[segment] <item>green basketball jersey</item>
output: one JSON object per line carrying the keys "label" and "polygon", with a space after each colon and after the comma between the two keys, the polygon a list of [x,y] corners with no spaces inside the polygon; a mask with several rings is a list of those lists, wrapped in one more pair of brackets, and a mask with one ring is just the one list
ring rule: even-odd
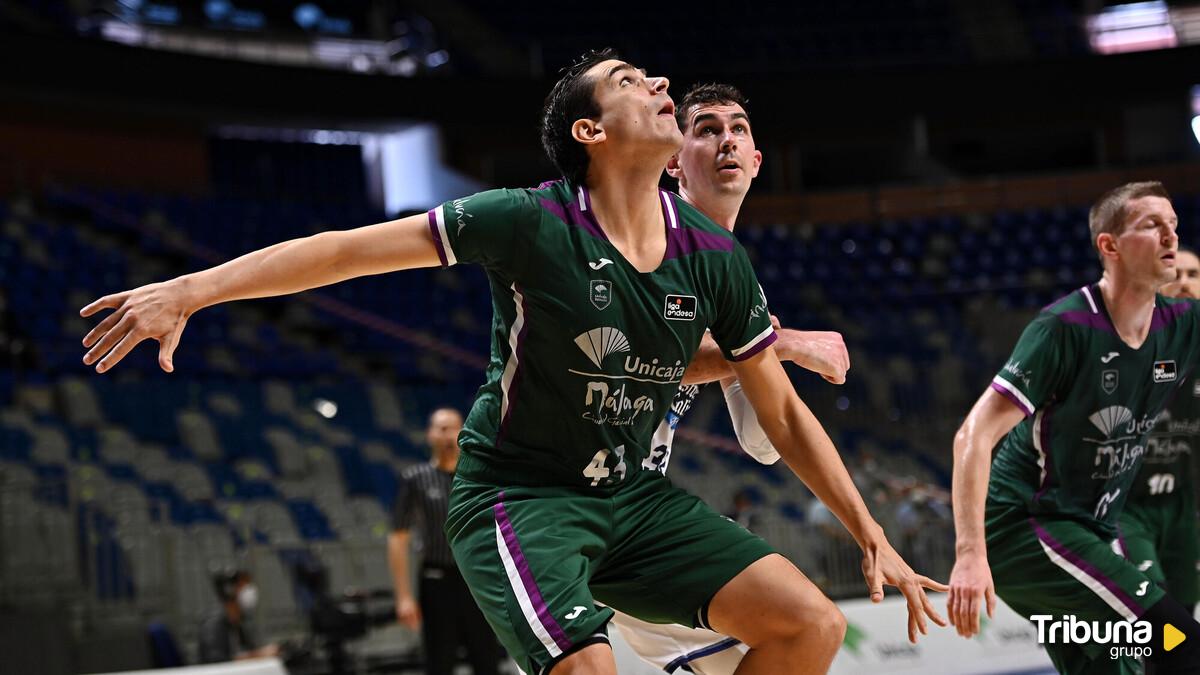
{"label": "green basketball jersey", "polygon": [[1024,411],[1028,417],[1003,438],[994,461],[989,486],[989,501],[1024,505],[1031,514],[1064,517],[1083,522],[1108,539],[1116,536],[1116,522],[1146,450],[1147,437],[1181,379],[1189,379],[1197,362],[1200,318],[1195,302],[1157,297],[1149,334],[1140,349],[1132,349],[1117,336],[1097,284],[1082,288],[1044,309],[1026,328],[1009,360],[990,385]]}
{"label": "green basketball jersey", "polygon": [[1180,378],[1173,400],[1159,418],[1148,440],[1142,466],[1132,486],[1131,500],[1148,505],[1156,501],[1172,497],[1191,499],[1194,491],[1193,456],[1200,440],[1200,378]]}
{"label": "green basketball jersey", "polygon": [[648,457],[652,431],[664,416],[707,327],[729,360],[745,360],[775,341],[766,304],[744,250],[732,236],[671,192],[659,191],[668,244],[659,268],[646,274],[632,267],[609,241],[594,217],[587,188],[573,189],[560,180],[535,189],[495,190],[448,202],[429,212],[430,227],[444,265],[470,261],[485,267],[493,301],[490,363],[459,440],[463,453],[458,472],[476,481],[522,485],[619,486]]}

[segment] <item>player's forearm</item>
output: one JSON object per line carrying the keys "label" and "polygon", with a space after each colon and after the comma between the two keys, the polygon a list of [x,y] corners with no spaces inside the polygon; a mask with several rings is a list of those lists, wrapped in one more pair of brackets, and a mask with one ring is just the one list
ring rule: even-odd
{"label": "player's forearm", "polygon": [[796,394],[782,367],[778,362],[773,347],[767,347],[762,353],[733,365],[744,392],[751,403],[760,424],[786,464],[835,515],[864,549],[883,538],[883,530],[872,517],[833,444],[817,419]]}
{"label": "player's forearm", "polygon": [[[706,332],[682,379],[682,384],[704,384],[736,376],[734,370],[715,341]],[[778,338],[775,344],[777,358],[782,361],[801,361],[808,353],[806,345],[807,332],[781,328],[776,330]]]}
{"label": "player's forearm", "polygon": [[982,430],[970,428],[972,417],[967,420],[954,437],[954,449],[952,485],[952,500],[956,537],[956,549],[959,554],[975,553],[986,554],[984,515],[990,471],[991,452],[996,439],[985,438]]}
{"label": "player's forearm", "polygon": [[781,420],[763,427],[782,459],[813,493],[843,524],[861,547],[866,548],[870,543],[883,537],[883,530],[871,515],[833,443],[819,422],[804,403],[793,393]]}

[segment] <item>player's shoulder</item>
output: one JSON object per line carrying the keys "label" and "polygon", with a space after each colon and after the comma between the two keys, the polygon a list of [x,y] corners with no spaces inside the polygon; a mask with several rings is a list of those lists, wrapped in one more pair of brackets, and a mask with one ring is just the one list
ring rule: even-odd
{"label": "player's shoulder", "polygon": [[1111,323],[1102,310],[1098,284],[1090,284],[1076,289],[1045,306],[1031,322],[1053,330],[1064,329],[1088,331],[1093,329],[1111,332]]}
{"label": "player's shoulder", "polygon": [[720,239],[733,243],[736,239],[732,232],[719,225],[698,209],[689,203],[679,195],[669,190],[660,190],[660,193],[669,206],[674,208],[677,214],[677,228],[685,228],[715,235]]}
{"label": "player's shoulder", "polygon": [[1200,300],[1189,298],[1180,298],[1170,297],[1159,294],[1156,295],[1154,323],[1168,325],[1185,316],[1189,316],[1194,319],[1200,316],[1196,311],[1200,305]]}
{"label": "player's shoulder", "polygon": [[[734,234],[713,221],[707,216],[675,193],[665,190],[660,190],[660,195],[665,206],[668,223],[668,257],[693,257],[701,253],[717,253],[716,260],[729,260],[729,255],[742,249]],[[699,256],[706,259],[710,256]]]}

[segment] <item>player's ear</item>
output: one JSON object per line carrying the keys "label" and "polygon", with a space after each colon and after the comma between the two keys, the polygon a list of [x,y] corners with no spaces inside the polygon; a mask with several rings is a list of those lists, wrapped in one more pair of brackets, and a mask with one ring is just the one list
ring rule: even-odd
{"label": "player's ear", "polygon": [[762,151],[756,150],[752,158],[751,178],[757,178],[762,162]]}
{"label": "player's ear", "polygon": [[586,118],[582,118],[575,121],[571,128],[571,132],[574,139],[578,142],[589,145],[601,142],[606,138],[605,133],[598,121]]}
{"label": "player's ear", "polygon": [[1102,257],[1109,258],[1116,258],[1118,254],[1116,247],[1116,237],[1110,233],[1104,232],[1096,236],[1095,244]]}
{"label": "player's ear", "polygon": [[677,180],[680,180],[683,175],[683,172],[679,160],[678,153],[671,156],[666,165],[666,171],[668,175]]}

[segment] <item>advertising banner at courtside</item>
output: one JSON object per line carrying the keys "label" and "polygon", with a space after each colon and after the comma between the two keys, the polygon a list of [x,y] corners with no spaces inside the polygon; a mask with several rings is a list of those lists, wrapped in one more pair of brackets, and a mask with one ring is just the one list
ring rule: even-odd
{"label": "advertising banner at courtside", "polygon": [[[929,622],[929,634],[920,636],[916,646],[909,642],[907,636],[907,606],[902,597],[889,597],[877,605],[867,600],[845,601],[837,603],[849,622],[846,639],[830,671],[831,675],[847,675],[873,672],[893,674],[918,673],[933,675],[997,675],[1009,673],[1054,672],[1049,658],[1037,641],[1036,630],[1030,622],[998,600],[994,619],[983,617],[980,634],[969,640],[960,637],[952,626],[941,628]],[[930,599],[940,614],[946,616],[946,595],[930,593]]]}

